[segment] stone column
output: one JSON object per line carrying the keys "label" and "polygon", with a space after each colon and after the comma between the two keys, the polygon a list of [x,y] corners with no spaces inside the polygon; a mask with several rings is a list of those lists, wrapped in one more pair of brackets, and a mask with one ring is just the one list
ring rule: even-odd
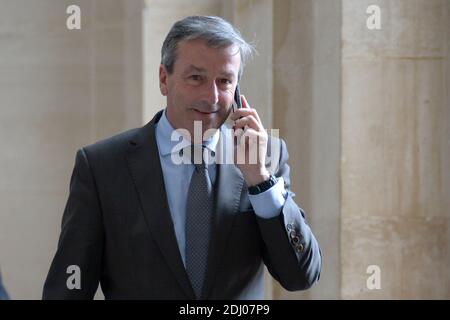
{"label": "stone column", "polygon": [[[13,299],[40,299],[45,278],[56,249],[62,215],[67,198],[70,178],[77,149],[85,145],[123,130],[140,125],[142,116],[141,81],[141,50],[140,1],[110,0],[18,1],[0,0],[0,147],[2,151],[0,162],[0,265],[5,285]],[[67,30],[66,25],[66,7],[74,4],[81,7],[81,30]]]}
{"label": "stone column", "polygon": [[[450,80],[450,0],[344,0],[342,11],[343,20],[342,49],[342,146],[341,169],[342,205],[341,234],[342,298],[403,298],[450,299],[450,276],[447,269],[450,264],[450,210],[450,103],[449,94]],[[381,8],[381,30],[367,30],[365,10],[372,3]],[[381,272],[381,290],[369,290],[366,285],[368,265],[378,265]]]}
{"label": "stone column", "polygon": [[323,267],[320,282],[308,291],[291,293],[281,288],[278,284],[274,284],[274,297],[285,299],[310,299],[319,298],[334,299],[339,298],[340,282],[340,169],[339,165],[340,153],[340,114],[341,80],[340,58],[341,46],[340,40],[341,12],[340,2],[331,0],[274,1],[274,43],[273,47],[274,57],[274,99],[273,107],[274,127],[280,128],[282,137],[289,146],[292,190],[296,193],[296,201],[306,211],[307,219],[321,247],[323,258]]}

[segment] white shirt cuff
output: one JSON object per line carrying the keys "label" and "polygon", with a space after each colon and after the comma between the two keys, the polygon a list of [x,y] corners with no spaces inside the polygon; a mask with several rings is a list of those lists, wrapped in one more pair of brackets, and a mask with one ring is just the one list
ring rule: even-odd
{"label": "white shirt cuff", "polygon": [[249,199],[255,212],[255,214],[261,218],[269,219],[275,217],[279,215],[284,204],[286,200],[287,193],[284,187],[284,178],[280,177],[275,185],[269,189],[261,193],[254,195],[249,194]]}

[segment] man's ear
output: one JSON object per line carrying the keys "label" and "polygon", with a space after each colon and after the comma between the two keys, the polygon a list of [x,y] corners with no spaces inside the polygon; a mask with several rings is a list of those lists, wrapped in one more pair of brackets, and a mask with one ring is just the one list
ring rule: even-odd
{"label": "man's ear", "polygon": [[159,75],[160,89],[161,93],[163,96],[167,96],[168,92],[167,85],[167,71],[164,65],[162,64],[160,64],[159,71]]}

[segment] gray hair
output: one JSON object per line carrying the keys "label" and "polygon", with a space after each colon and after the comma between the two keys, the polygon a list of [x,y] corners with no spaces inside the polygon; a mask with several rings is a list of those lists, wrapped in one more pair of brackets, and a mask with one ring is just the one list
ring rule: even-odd
{"label": "gray hair", "polygon": [[225,48],[231,45],[236,45],[239,49],[241,60],[241,65],[238,77],[240,79],[246,62],[252,55],[255,50],[253,45],[245,41],[238,30],[232,26],[229,22],[220,17],[214,16],[189,16],[175,23],[169,32],[163,44],[161,52],[161,62],[165,67],[168,73],[171,74],[177,57],[176,54],[177,44],[182,41],[187,40],[204,39],[209,47],[218,48]]}

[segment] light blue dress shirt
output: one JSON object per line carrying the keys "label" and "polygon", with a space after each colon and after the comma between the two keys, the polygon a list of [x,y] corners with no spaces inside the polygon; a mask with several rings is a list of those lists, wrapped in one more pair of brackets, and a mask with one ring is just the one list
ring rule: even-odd
{"label": "light blue dress shirt", "polygon": [[[177,164],[172,160],[171,153],[177,153],[178,154],[183,147],[179,141],[171,141],[172,133],[175,129],[171,125],[166,116],[166,111],[165,109],[159,121],[156,125],[156,137],[167,196],[170,212],[180,252],[184,264],[185,266],[185,228],[186,212],[187,192],[194,169],[194,164]],[[272,187],[264,192],[257,195],[249,195],[249,199],[255,212],[259,217],[268,219],[279,215],[284,204],[287,194],[284,187],[284,182],[282,178],[279,178],[277,183]],[[220,135],[219,129],[215,134],[203,142],[208,150],[215,152]],[[216,166],[211,164],[207,167],[213,186],[216,178]]]}

